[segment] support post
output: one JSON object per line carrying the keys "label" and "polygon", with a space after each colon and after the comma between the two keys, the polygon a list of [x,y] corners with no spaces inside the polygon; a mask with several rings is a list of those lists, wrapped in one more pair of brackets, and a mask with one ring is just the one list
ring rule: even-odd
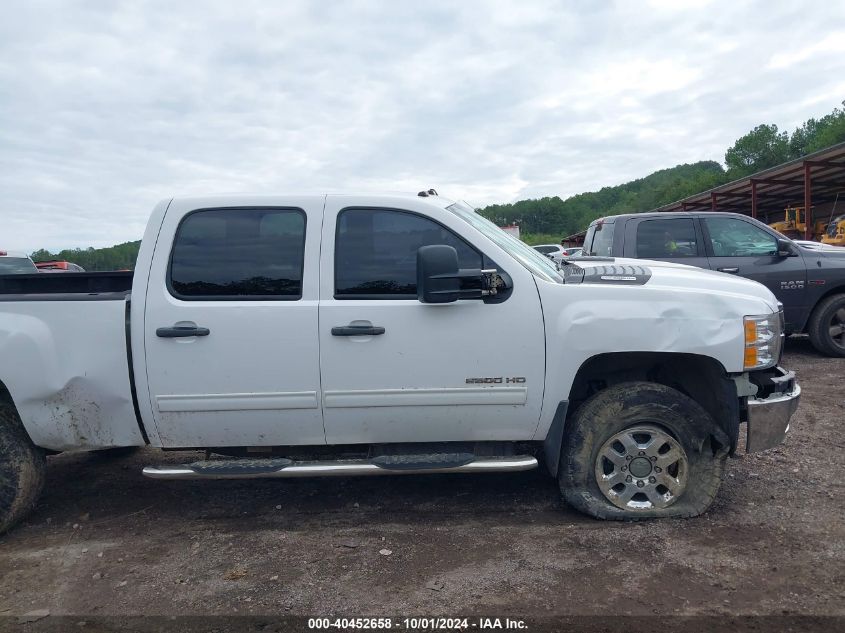
{"label": "support post", "polygon": [[804,161],[804,203],[805,231],[804,240],[812,240],[813,230],[812,205],[812,193],[811,172],[812,164],[808,161]]}
{"label": "support post", "polygon": [[751,182],[751,217],[757,219],[757,184],[756,180],[752,179]]}
{"label": "support post", "polygon": [[715,192],[711,192],[711,211],[717,211],[716,194]]}

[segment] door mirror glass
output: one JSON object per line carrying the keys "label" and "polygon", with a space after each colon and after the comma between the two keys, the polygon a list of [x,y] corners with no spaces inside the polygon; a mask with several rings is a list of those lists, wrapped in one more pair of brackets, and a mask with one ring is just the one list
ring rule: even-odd
{"label": "door mirror glass", "polygon": [[454,302],[459,298],[460,290],[458,256],[455,248],[447,245],[427,245],[419,248],[417,252],[417,293],[419,301],[425,303],[449,303]]}

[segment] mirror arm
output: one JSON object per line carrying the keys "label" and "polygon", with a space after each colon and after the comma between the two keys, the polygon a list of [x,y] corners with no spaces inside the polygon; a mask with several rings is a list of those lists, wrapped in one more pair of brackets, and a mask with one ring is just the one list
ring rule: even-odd
{"label": "mirror arm", "polygon": [[[457,279],[470,278],[474,279],[481,278],[481,290],[459,290],[459,296],[463,298],[481,298],[496,295],[500,287],[504,287],[504,283],[496,269],[461,269],[455,274],[448,274],[432,275],[430,279]],[[443,294],[446,292],[436,292],[431,294]]]}

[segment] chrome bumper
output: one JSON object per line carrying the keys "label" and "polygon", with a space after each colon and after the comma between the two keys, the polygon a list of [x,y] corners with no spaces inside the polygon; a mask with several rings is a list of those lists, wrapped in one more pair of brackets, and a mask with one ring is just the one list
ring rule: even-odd
{"label": "chrome bumper", "polygon": [[798,407],[801,390],[795,379],[795,373],[778,367],[779,376],[772,379],[776,389],[766,398],[749,397],[747,401],[747,426],[746,453],[763,451],[774,447],[782,443],[789,429],[789,420]]}

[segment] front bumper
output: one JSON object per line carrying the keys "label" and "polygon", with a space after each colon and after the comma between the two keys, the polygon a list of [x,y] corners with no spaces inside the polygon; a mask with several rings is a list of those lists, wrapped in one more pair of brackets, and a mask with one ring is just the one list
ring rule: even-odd
{"label": "front bumper", "polygon": [[795,379],[795,373],[776,367],[774,376],[767,377],[767,388],[758,390],[758,394],[763,391],[764,397],[751,396],[747,400],[747,426],[746,453],[763,451],[774,447],[782,443],[789,429],[789,422],[798,407],[801,390]]}

